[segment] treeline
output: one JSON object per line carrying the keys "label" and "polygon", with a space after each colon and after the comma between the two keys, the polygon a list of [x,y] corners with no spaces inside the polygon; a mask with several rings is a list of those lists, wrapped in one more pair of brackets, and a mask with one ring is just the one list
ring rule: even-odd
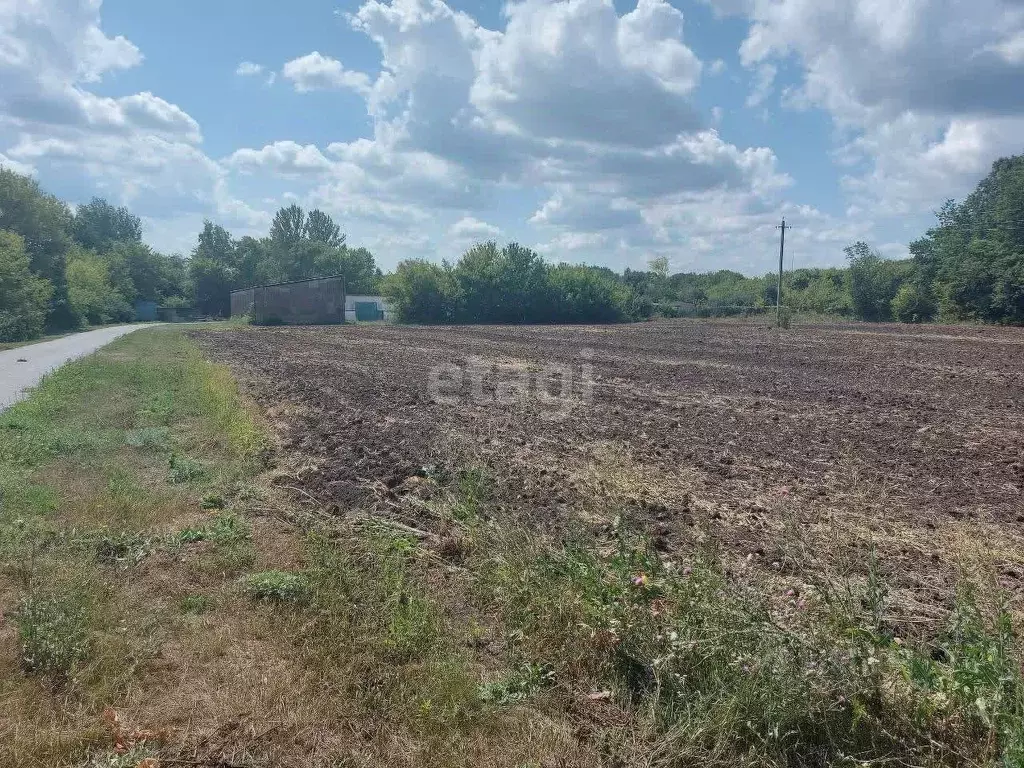
{"label": "treeline", "polygon": [[229,292],[234,288],[341,273],[350,292],[376,292],[381,275],[369,250],[348,247],[339,226],[319,209],[306,212],[294,204],[277,212],[267,237],[234,239],[225,228],[207,221],[189,258],[159,253],[143,242],[141,220],[126,208],[113,206],[98,198],[75,209],[43,191],[35,180],[0,167],[0,342],[32,340],[46,332],[57,333],[92,325],[136,320],[141,302],[165,307],[192,308],[200,316],[227,317],[230,311]]}
{"label": "treeline", "polygon": [[[990,173],[960,205],[949,200],[937,214],[938,224],[910,246],[911,259],[886,260],[866,243],[859,242],[845,248],[846,268],[800,269],[784,273],[783,304],[792,310],[871,321],[946,322],[972,321],[1024,325],[1024,155],[996,160]],[[732,271],[667,275],[667,265],[655,259],[649,271],[625,271],[622,279],[639,295],[647,297],[664,314],[735,315],[775,306],[778,279],[774,273],[750,278]]]}
{"label": "treeline", "polygon": [[[769,309],[776,303],[776,276],[748,277],[733,271],[669,274],[667,258],[653,259],[647,270],[626,270],[621,274],[599,267],[548,263],[534,251],[514,243],[499,248],[493,241],[476,245],[454,263],[407,260],[383,277],[369,250],[349,247],[339,226],[325,213],[292,205],[277,212],[267,237],[235,239],[225,228],[207,221],[189,258],[158,253],[143,243],[140,218],[99,198],[74,210],[41,190],[34,180],[0,168],[0,341],[15,341],[81,326],[134,319],[137,302],[194,308],[203,316],[228,316],[230,289],[335,274],[343,275],[349,293],[385,293],[394,303],[399,318],[410,323],[568,323],[629,321],[652,315],[735,315]],[[888,261],[862,241],[845,248],[846,267],[792,270],[783,277],[783,304],[791,310],[872,321],[974,321],[1024,325],[1024,155],[998,160],[973,193],[959,204],[949,200],[937,214],[938,224],[910,245],[911,259]]]}
{"label": "treeline", "polygon": [[420,323],[555,323],[616,322],[647,317],[651,312],[650,302],[636,294],[611,270],[589,266],[547,263],[531,249],[512,243],[500,249],[493,241],[470,248],[454,265],[446,261],[439,265],[425,260],[408,260],[400,263],[395,272],[383,278],[382,289],[394,304],[397,315],[402,321]]}
{"label": "treeline", "polygon": [[123,208],[112,207],[99,198],[72,211],[63,201],[44,193],[33,179],[0,167],[0,341],[20,341],[35,338],[45,331],[62,332],[86,325],[134,319],[136,301],[187,304],[187,265],[182,259],[157,253],[143,243],[140,219]]}

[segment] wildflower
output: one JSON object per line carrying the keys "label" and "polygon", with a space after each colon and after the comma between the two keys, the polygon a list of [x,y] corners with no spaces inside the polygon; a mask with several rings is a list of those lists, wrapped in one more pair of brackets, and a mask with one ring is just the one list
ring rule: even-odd
{"label": "wildflower", "polygon": [[649,578],[646,574],[640,573],[632,578],[632,583],[634,586],[641,587],[647,586],[649,582]]}
{"label": "wildflower", "polygon": [[796,593],[794,589],[791,588],[786,591],[786,596],[791,598],[796,596]]}
{"label": "wildflower", "polygon": [[686,576],[690,576],[692,573],[692,568],[688,566],[683,569],[683,575]]}

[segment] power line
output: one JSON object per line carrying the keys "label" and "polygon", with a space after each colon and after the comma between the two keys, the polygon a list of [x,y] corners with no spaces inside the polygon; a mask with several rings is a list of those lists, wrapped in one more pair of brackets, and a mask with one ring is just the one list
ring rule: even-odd
{"label": "power line", "polygon": [[777,229],[781,229],[780,244],[779,267],[777,290],[777,322],[781,327],[781,311],[782,287],[784,264],[785,231],[788,228],[784,217],[781,224]]}

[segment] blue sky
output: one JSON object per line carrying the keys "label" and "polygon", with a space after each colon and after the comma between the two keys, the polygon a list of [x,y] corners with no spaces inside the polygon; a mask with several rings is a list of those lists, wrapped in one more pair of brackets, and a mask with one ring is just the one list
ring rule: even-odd
{"label": "blue sky", "polygon": [[947,197],[963,197],[999,156],[1024,152],[1024,5],[1014,0],[679,0],[522,2],[505,5],[477,0],[370,0],[362,2],[219,0],[140,3],[136,0],[0,0],[0,163],[36,176],[48,190],[76,204],[99,194],[142,215],[147,240],[162,250],[189,253],[205,217],[239,234],[264,234],[275,209],[292,202],[329,211],[354,243],[368,246],[385,269],[405,258],[452,259],[477,239],[519,240],[551,259],[638,268],[654,256],[668,256],[674,270],[730,268],[753,274],[771,270],[777,249],[776,225],[784,215],[794,228],[786,241],[794,266],[840,264],[844,245],[863,238],[889,256],[900,257]]}

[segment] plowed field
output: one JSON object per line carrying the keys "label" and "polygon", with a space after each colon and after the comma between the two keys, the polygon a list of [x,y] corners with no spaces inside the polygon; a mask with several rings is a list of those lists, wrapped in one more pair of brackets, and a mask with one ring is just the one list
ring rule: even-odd
{"label": "plowed field", "polygon": [[665,322],[620,326],[580,327],[337,327],[245,329],[194,333],[213,359],[229,363],[251,396],[265,408],[281,439],[283,474],[298,496],[344,515],[355,509],[387,511],[388,502],[414,491],[416,476],[471,465],[485,467],[494,481],[493,513],[519,516],[551,536],[602,535],[617,515],[648,531],[665,555],[682,557],[709,541],[720,546],[731,569],[855,569],[872,545],[910,613],[927,616],[948,600],[951,578],[963,563],[983,563],[1019,601],[1024,588],[1024,333],[1016,329],[882,326],[800,326],[784,332],[747,323]]}

